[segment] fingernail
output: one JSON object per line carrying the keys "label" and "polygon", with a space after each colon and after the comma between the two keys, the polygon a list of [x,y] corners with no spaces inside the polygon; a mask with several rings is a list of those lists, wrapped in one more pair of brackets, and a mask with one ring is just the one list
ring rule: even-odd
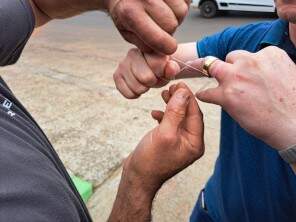
{"label": "fingernail", "polygon": [[176,94],[176,101],[179,103],[177,104],[184,105],[188,102],[189,98],[190,97],[186,91],[178,91]]}

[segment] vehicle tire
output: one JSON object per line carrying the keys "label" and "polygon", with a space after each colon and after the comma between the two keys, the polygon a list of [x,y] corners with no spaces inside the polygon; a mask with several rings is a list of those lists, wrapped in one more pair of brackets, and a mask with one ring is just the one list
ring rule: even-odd
{"label": "vehicle tire", "polygon": [[218,8],[215,2],[210,0],[209,0],[202,2],[200,6],[200,12],[202,17],[209,18],[215,17],[217,13],[218,9]]}

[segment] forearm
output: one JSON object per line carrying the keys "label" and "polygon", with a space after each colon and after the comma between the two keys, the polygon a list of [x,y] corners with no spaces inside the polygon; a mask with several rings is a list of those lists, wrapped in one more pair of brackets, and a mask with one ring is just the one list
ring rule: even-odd
{"label": "forearm", "polygon": [[122,177],[119,187],[116,199],[110,216],[108,222],[131,222],[135,221],[142,222],[149,222],[152,218],[151,213],[152,207],[152,203],[156,192],[151,191],[147,191],[141,181],[137,179],[133,179],[128,175],[124,171]]}
{"label": "forearm", "polygon": [[105,2],[106,4],[107,0],[29,0],[32,6],[35,16],[36,23],[36,27],[40,26],[48,22],[53,19],[58,19],[71,17],[86,11],[97,10],[104,10],[106,7]]}

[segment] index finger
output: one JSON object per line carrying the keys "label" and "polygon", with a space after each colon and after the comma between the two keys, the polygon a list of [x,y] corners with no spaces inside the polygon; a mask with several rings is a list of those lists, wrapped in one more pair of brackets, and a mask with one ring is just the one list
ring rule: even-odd
{"label": "index finger", "polygon": [[132,10],[131,12],[124,15],[127,22],[128,29],[133,32],[147,45],[157,52],[163,53],[169,55],[175,52],[177,48],[177,41],[169,34],[156,24],[150,16],[143,10]]}

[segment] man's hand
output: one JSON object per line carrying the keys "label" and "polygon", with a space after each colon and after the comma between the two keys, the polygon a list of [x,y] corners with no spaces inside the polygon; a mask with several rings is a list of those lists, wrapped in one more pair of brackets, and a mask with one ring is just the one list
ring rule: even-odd
{"label": "man's hand", "polygon": [[170,60],[168,56],[161,55],[154,53],[143,53],[138,49],[131,49],[128,53],[126,57],[119,65],[113,76],[117,88],[121,93],[124,96],[129,99],[133,99],[137,98],[148,91],[150,88],[157,87],[161,87],[167,84],[170,78],[175,76],[180,70],[178,63]]}
{"label": "man's hand", "polygon": [[204,128],[202,115],[194,96],[184,83],[171,86],[169,90],[164,91],[162,95],[164,100],[168,104],[165,112],[157,111],[152,112],[152,117],[160,122],[158,126],[147,134],[141,141],[133,153],[127,159],[124,164],[123,173],[116,201],[111,215],[109,220],[110,222],[117,221],[120,217],[121,221],[150,221],[151,217],[150,213],[153,199],[157,191],[159,190],[163,183],[190,165],[204,154],[204,147],[203,132]]}
{"label": "man's hand", "polygon": [[[197,93],[197,97],[203,101],[220,105],[247,131],[271,146],[278,150],[284,149],[296,143],[296,67],[294,63],[284,51],[276,47],[268,47],[256,53],[251,53],[244,51],[236,51],[231,53],[227,56],[226,63],[221,61],[216,61],[211,67],[210,71],[211,75],[217,79],[220,85],[216,88]],[[201,64],[203,60],[197,60],[195,65]]]}
{"label": "man's hand", "polygon": [[189,8],[190,0],[29,0],[32,6],[35,15],[36,25],[37,27],[46,23],[52,19],[63,18],[67,18],[87,11],[96,10],[107,10],[110,14],[119,31],[126,40],[139,48],[144,52],[156,52],[168,55],[174,53],[177,48],[177,42],[172,36],[176,29],[181,23],[187,14]]}
{"label": "man's hand", "polygon": [[154,51],[168,55],[174,53],[178,47],[176,41],[172,36],[176,29],[182,22],[188,11],[190,0],[106,0],[108,10],[114,22],[122,36],[129,42],[135,45],[144,52],[150,52]]}

